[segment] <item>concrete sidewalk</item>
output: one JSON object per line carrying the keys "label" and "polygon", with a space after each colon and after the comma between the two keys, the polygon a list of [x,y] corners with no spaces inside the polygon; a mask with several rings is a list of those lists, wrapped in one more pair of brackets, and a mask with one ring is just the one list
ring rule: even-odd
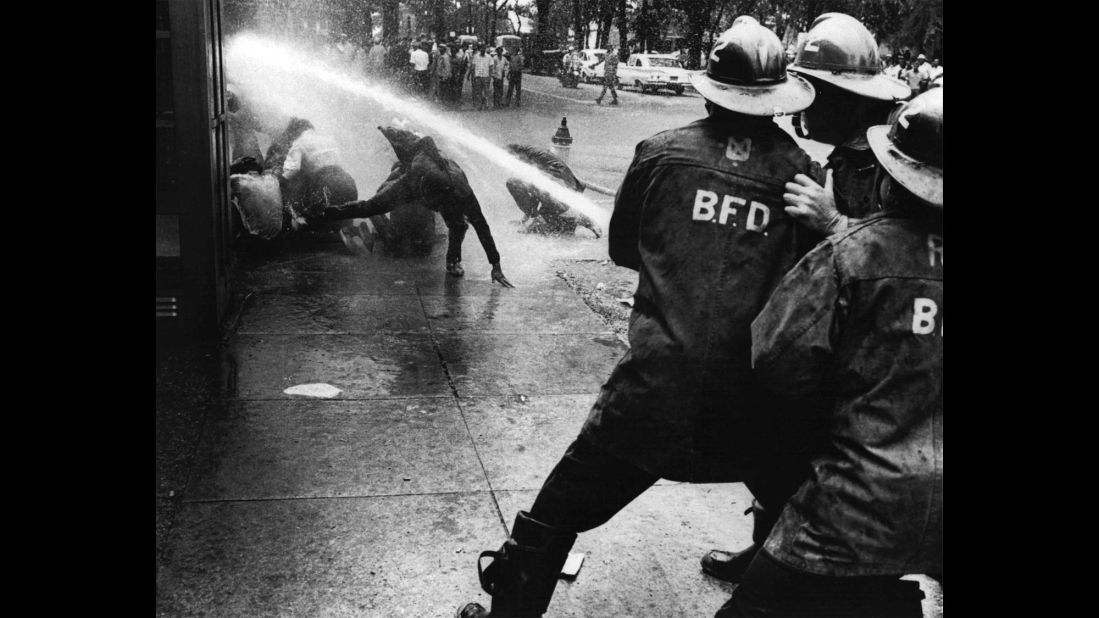
{"label": "concrete sidewalk", "polygon": [[[506,537],[517,510],[528,508],[545,477],[577,433],[602,384],[626,348],[609,327],[557,277],[548,263],[504,264],[515,290],[492,285],[484,258],[469,260],[465,279],[447,278],[443,272],[444,241],[427,257],[344,256],[337,245],[289,249],[276,258],[245,261],[242,282],[249,295],[214,385],[188,481],[165,544],[164,565],[157,573],[157,612],[165,616],[451,616],[462,602],[488,602],[477,581],[476,557],[482,550],[496,549]],[[740,485],[692,485],[661,482],[600,529],[581,535],[574,550],[588,555],[576,581],[559,583],[548,616],[712,616],[732,589],[701,574],[698,559],[710,547],[739,548],[750,543],[749,493]],[[343,391],[330,400],[286,396],[286,387],[325,382]],[[927,602],[928,615],[941,615],[941,600]],[[171,404],[171,393],[158,393],[158,406]]]}

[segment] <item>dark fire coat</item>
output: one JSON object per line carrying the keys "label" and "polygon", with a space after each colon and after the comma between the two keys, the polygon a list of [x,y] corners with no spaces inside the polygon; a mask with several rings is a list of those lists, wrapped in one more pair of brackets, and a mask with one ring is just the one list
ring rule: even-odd
{"label": "dark fire coat", "polygon": [[741,480],[764,445],[755,427],[763,410],[750,368],[750,324],[784,274],[808,248],[805,230],[783,211],[784,184],[800,172],[820,177],[807,155],[770,119],[721,120],[710,117],[641,141],[617,195],[609,230],[610,255],[616,264],[640,271],[629,327],[630,348],[603,387],[582,432],[622,459],[663,478],[701,482]]}
{"label": "dark fire coat", "polygon": [[942,572],[943,389],[943,271],[941,223],[880,213],[819,245],[787,275],[752,325],[755,373],[768,389],[789,399],[834,401],[824,416],[830,424],[830,445],[813,460],[811,477],[789,501],[764,548],[782,562],[801,570],[826,575],[882,575]]}

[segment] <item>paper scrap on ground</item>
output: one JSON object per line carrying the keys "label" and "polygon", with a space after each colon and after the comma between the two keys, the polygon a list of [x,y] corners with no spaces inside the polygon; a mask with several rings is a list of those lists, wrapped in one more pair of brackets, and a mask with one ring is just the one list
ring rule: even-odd
{"label": "paper scrap on ground", "polygon": [[297,395],[320,398],[334,398],[342,392],[340,389],[328,384],[322,383],[316,383],[314,384],[303,384],[290,387],[284,390],[284,393],[290,395]]}
{"label": "paper scrap on ground", "polygon": [[576,577],[583,563],[585,557],[585,553],[570,552],[566,561],[562,568],[560,575],[561,578],[572,579]]}

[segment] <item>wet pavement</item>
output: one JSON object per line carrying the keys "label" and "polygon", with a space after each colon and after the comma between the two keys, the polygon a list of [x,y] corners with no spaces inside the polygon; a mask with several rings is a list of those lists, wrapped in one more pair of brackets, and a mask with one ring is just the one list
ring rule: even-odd
{"label": "wet pavement", "polygon": [[[157,579],[157,610],[163,616],[451,616],[461,601],[488,600],[477,583],[475,556],[502,543],[517,510],[528,508],[545,477],[576,434],[607,375],[626,347],[554,272],[549,260],[534,260],[508,274],[518,287],[511,291],[489,283],[487,265],[471,264],[466,279],[448,279],[442,272],[442,238],[432,255],[422,257],[348,256],[338,244],[292,247],[272,258],[242,257],[240,284],[247,293],[234,334],[190,396],[174,399],[171,379],[158,379],[158,406],[201,404],[204,420],[184,491],[179,497]],[[574,550],[588,555],[577,580],[559,583],[549,616],[709,616],[726,600],[732,588],[700,574],[698,559],[710,547],[741,547],[750,541],[750,518],[742,515],[751,497],[741,485],[695,485],[661,482],[602,528],[581,536]],[[333,400],[286,395],[286,387],[325,382],[342,390]],[[573,240],[558,240],[566,255]]]}
{"label": "wet pavement", "polygon": [[[516,233],[510,222],[521,215],[506,193],[496,165],[460,157],[492,226],[513,290],[490,283],[488,263],[473,233],[464,242],[464,279],[448,278],[443,271],[444,237],[427,256],[345,255],[339,243],[293,243],[268,256],[239,255],[236,289],[244,299],[233,334],[220,349],[196,352],[194,359],[158,361],[157,402],[158,616],[451,616],[464,601],[488,602],[477,581],[476,555],[503,542],[517,510],[528,508],[544,478],[576,435],[607,376],[627,347],[554,271],[557,260],[606,258],[606,240],[587,237],[545,238]],[[728,597],[732,587],[703,576],[697,560],[711,547],[740,548],[750,543],[749,494],[741,484],[695,485],[661,482],[600,529],[581,535],[574,550],[588,555],[576,581],[559,583],[548,616],[711,616]],[[660,114],[639,107],[646,95],[622,92],[623,107],[606,109],[585,100],[598,86],[561,92],[550,79],[530,77],[525,101],[524,113],[457,113],[469,126],[491,126],[497,142],[545,143],[565,110],[577,139],[571,162],[583,178],[616,188],[639,139],[702,115],[698,97],[650,97]],[[347,150],[362,155],[350,164],[363,194],[370,196],[393,160],[374,127],[385,115],[362,119],[351,132],[364,139]],[[292,385],[327,383],[342,391],[331,400],[285,394]],[[926,604],[928,616],[941,615],[941,597]],[[610,197],[595,200],[609,215]],[[531,137],[532,123],[546,134]]]}

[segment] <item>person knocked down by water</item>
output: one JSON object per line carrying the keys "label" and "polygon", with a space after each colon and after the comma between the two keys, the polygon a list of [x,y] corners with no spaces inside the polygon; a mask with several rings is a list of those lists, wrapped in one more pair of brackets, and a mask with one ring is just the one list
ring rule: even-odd
{"label": "person knocked down by water", "polygon": [[411,131],[392,127],[378,127],[393,147],[398,159],[388,180],[372,198],[329,205],[324,209],[324,220],[335,221],[353,218],[367,218],[387,213],[406,205],[417,203],[441,215],[448,229],[448,246],[446,258],[446,273],[459,278],[464,275],[461,259],[462,244],[468,228],[473,225],[491,266],[491,279],[505,287],[514,287],[503,274],[497,249],[488,223],[466,176],[456,162],[442,155],[432,138],[421,136]]}
{"label": "person knocked down by water", "polygon": [[342,243],[351,252],[357,254],[369,249],[368,242],[372,239],[363,224],[349,223],[334,226],[324,219],[324,210],[327,206],[359,199],[355,181],[342,166],[342,159],[334,137],[317,131],[309,120],[293,117],[284,132],[269,148],[266,164],[280,180],[287,217],[287,226],[315,231],[337,232]]}
{"label": "person knocked down by water", "polygon": [[[367,245],[374,251],[374,246],[379,244],[386,252],[397,256],[430,254],[437,240],[437,223],[435,213],[424,206],[422,201],[416,200],[385,214],[370,216],[369,221],[374,229],[373,238],[377,239],[376,243],[372,241]],[[401,182],[406,172],[404,166],[398,161],[393,165],[389,175],[378,188],[375,193],[381,193],[387,190],[390,185]]]}
{"label": "person knocked down by water", "polygon": [[[509,537],[498,550],[480,554],[492,562],[480,572],[481,587],[492,596],[491,611],[474,602],[459,609],[459,618],[542,616],[547,610],[559,575],[578,534],[601,526],[662,478],[690,482],[748,482],[763,463],[770,463],[773,428],[767,421],[767,405],[750,372],[750,323],[785,273],[800,258],[799,237],[806,231],[782,210],[784,182],[813,168],[811,159],[773,118],[801,111],[811,104],[815,92],[805,80],[787,73],[783,46],[777,35],[753,20],[739,20],[715,42],[706,74],[692,76],[692,83],[706,101],[707,117],[648,138],[639,144],[617,195],[608,231],[609,254],[614,263],[640,273],[629,323],[629,348],[609,376],[579,433],[545,481],[529,511],[518,512]],[[675,608],[656,602],[649,615],[675,615]]]}
{"label": "person knocked down by water", "polygon": [[[524,213],[524,218],[519,223],[526,232],[549,234],[573,234],[578,226],[590,230],[598,239],[602,234],[600,227],[584,214],[572,209],[543,190],[528,182],[513,177],[506,180],[506,185],[520,210]],[[523,161],[537,167],[569,189],[583,193],[585,186],[559,157],[545,150],[525,145],[509,144],[507,149]]]}
{"label": "person knocked down by water", "polygon": [[284,207],[279,179],[269,170],[265,170],[255,157],[245,156],[235,160],[230,167],[230,190],[231,200],[234,206],[233,217],[233,226],[238,242],[247,247],[262,250],[270,250],[278,246],[279,239],[286,237],[282,234],[287,220],[284,214]]}

